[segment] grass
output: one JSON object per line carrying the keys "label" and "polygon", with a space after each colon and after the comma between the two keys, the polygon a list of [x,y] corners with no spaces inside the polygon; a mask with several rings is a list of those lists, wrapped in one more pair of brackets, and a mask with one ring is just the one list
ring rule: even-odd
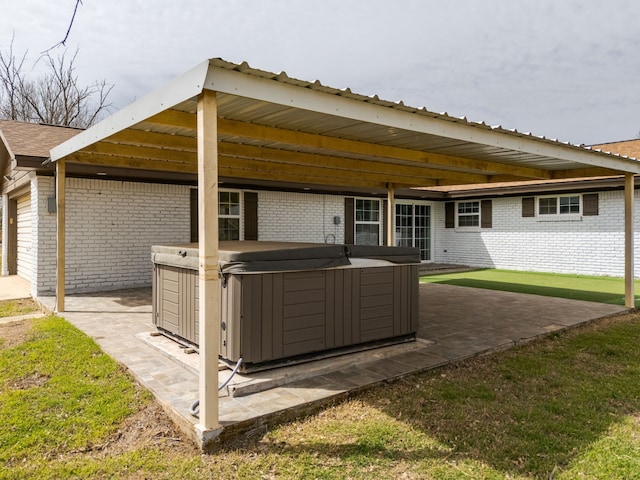
{"label": "grass", "polygon": [[0,426],[0,465],[5,465],[4,471],[0,471],[0,478],[33,460],[40,461],[53,458],[64,452],[86,447],[113,432],[124,419],[138,409],[143,398],[148,399],[148,394],[142,394],[128,375],[89,338],[59,317],[49,316],[32,322],[27,340],[9,348],[0,348]]}
{"label": "grass", "polygon": [[21,300],[16,300],[0,301],[0,318],[16,316],[23,315],[36,312],[41,310],[33,299],[19,299]]}
{"label": "grass", "polygon": [[[435,283],[531,294],[612,304],[624,306],[624,279],[612,277],[598,277],[590,276],[511,271],[494,269],[480,269],[471,271],[455,273],[430,275],[421,277],[421,282]],[[635,281],[635,290],[640,292],[640,281]],[[640,306],[640,296],[636,296],[636,306]]]}
{"label": "grass", "polygon": [[640,348],[640,314],[627,314],[544,339],[512,350],[420,374],[356,395],[313,416],[241,438],[204,457],[185,442],[133,444],[104,454],[98,448],[137,411],[149,404],[148,396],[141,394],[130,378],[89,339],[57,316],[31,321],[34,326],[26,342],[0,350],[0,466],[0,478],[132,478],[365,479],[426,478],[449,479],[473,478],[498,479],[640,479]]}

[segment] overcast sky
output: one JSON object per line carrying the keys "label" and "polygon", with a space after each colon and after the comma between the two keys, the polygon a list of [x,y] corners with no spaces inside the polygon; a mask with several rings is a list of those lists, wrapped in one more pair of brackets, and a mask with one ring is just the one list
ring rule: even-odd
{"label": "overcast sky", "polygon": [[[286,71],[290,76],[353,91],[435,111],[570,142],[590,144],[636,138],[640,130],[640,30],[640,2],[632,0],[319,0],[313,2],[298,0],[82,0],[66,45],[72,50],[79,49],[76,65],[81,82],[89,83],[102,78],[115,85],[110,99],[117,110],[208,58],[219,57],[238,63],[246,61],[253,67],[274,72]],[[14,51],[20,55],[27,49],[29,70],[40,53],[64,39],[76,0],[0,0],[0,50],[6,52],[14,34]],[[63,53],[60,46],[53,54]]]}

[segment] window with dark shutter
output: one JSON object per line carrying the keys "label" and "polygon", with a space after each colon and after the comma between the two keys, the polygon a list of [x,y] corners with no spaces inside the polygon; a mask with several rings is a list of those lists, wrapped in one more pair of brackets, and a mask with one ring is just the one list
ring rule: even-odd
{"label": "window with dark shutter", "polygon": [[597,193],[593,194],[583,194],[583,216],[595,216],[599,215],[599,201],[598,194]]}
{"label": "window with dark shutter", "polygon": [[481,200],[481,228],[492,228],[492,200]]}
{"label": "window with dark shutter", "polygon": [[445,202],[445,228],[455,228],[455,202]]}
{"label": "window with dark shutter", "polygon": [[244,192],[244,240],[258,240],[258,194],[255,192]]}
{"label": "window with dark shutter", "polygon": [[522,198],[522,217],[535,217],[535,197],[524,197],[526,198]]}

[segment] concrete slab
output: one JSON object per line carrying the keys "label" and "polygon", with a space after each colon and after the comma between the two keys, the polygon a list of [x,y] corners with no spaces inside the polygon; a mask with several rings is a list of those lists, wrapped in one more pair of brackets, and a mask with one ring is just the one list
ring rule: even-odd
{"label": "concrete slab", "polygon": [[0,276],[0,301],[20,299],[31,297],[30,284],[28,281],[16,275],[11,275],[7,276]]}
{"label": "concrete slab", "polygon": [[[65,318],[97,341],[106,353],[128,367],[132,374],[157,397],[168,413],[191,438],[202,445],[213,435],[220,441],[248,430],[258,429],[313,411],[330,402],[356,391],[417,372],[438,367],[447,363],[511,347],[557,330],[567,328],[602,317],[623,312],[624,307],[544,297],[434,284],[420,284],[420,341],[321,361],[238,377],[234,386],[246,389],[243,396],[231,396],[227,390],[219,393],[220,429],[214,432],[202,432],[197,425],[197,419],[190,415],[189,408],[198,397],[198,378],[199,360],[196,354],[187,355],[176,345],[159,347],[157,342],[168,340],[148,335],[155,330],[151,316],[151,289],[138,289],[89,295],[67,296]],[[221,370],[219,379],[221,383],[229,376],[229,370]],[[53,297],[39,299],[52,308],[54,304]]]}

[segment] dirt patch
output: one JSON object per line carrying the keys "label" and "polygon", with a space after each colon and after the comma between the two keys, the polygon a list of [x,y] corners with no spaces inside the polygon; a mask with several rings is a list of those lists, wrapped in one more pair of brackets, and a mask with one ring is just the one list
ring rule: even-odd
{"label": "dirt patch", "polygon": [[28,340],[31,336],[30,332],[32,324],[29,320],[25,320],[21,321],[4,324],[0,324],[0,349],[9,348],[19,345]]}
{"label": "dirt patch", "polygon": [[32,388],[40,387],[46,384],[49,380],[50,376],[43,374],[39,373],[35,373],[28,376],[17,379],[13,381],[8,384],[9,388],[15,390],[26,390]]}
{"label": "dirt patch", "polygon": [[163,448],[170,448],[173,453],[192,453],[196,451],[195,445],[191,442],[180,432],[157,402],[152,401],[128,418],[124,422],[116,432],[107,439],[105,443],[96,445],[90,445],[68,453],[72,455],[87,455],[97,458],[103,458],[109,456],[119,455],[125,452],[135,451],[149,447]]}

